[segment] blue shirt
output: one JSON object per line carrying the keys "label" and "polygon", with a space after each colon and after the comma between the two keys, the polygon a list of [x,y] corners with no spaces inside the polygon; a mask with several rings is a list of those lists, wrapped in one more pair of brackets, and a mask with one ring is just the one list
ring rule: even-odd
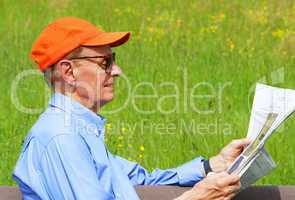
{"label": "blue shirt", "polygon": [[172,185],[192,186],[204,177],[203,158],[199,157],[177,168],[163,170],[157,169],[150,173],[137,163],[129,161],[121,157],[112,154],[106,147],[104,141],[104,129],[105,119],[72,99],[59,93],[55,93],[51,99],[48,107],[41,115],[30,131],[23,145],[20,156],[15,167],[13,174],[13,178],[18,184],[25,200],[62,200],[66,199],[89,200],[111,200],[115,199],[134,200],[139,199],[134,189],[134,185]]}

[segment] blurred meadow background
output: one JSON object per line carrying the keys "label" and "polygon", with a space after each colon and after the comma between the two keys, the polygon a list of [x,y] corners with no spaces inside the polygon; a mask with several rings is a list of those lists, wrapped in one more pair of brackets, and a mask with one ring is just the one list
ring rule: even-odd
{"label": "blurred meadow background", "polygon": [[[116,98],[99,113],[107,118],[106,131],[106,142],[111,151],[124,157],[138,162],[149,169],[174,167],[199,155],[208,158],[216,154],[226,144],[233,139],[246,136],[253,97],[253,90],[257,81],[280,87],[295,88],[295,2],[291,0],[244,0],[235,1],[227,0],[151,0],[147,1],[135,0],[50,0],[46,1],[28,0],[0,0],[0,90],[0,185],[14,185],[11,174],[19,154],[23,139],[42,111],[46,108],[50,92],[44,83],[42,75],[28,56],[33,42],[40,32],[49,22],[64,16],[74,16],[86,19],[107,31],[132,31],[132,36],[128,43],[113,50],[117,53],[117,62],[124,72],[124,76],[116,81]],[[273,172],[261,180],[257,184],[295,184],[295,120],[292,116],[267,143],[267,147],[278,166]],[[20,108],[34,109],[34,114],[25,112]]]}

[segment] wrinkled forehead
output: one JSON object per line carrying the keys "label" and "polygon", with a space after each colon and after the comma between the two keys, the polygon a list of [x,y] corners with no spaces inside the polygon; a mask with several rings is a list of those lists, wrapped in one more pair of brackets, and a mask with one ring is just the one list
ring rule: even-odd
{"label": "wrinkled forehead", "polygon": [[111,48],[108,46],[83,46],[82,49],[83,50],[79,53],[83,56],[89,56],[106,55],[110,55],[112,52]]}

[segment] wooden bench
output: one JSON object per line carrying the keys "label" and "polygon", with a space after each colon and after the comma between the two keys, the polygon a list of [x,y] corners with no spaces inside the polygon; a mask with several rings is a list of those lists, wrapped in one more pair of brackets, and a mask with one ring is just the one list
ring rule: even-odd
{"label": "wooden bench", "polygon": [[[239,193],[233,200],[295,200],[295,186],[254,186],[246,189]],[[136,190],[141,200],[171,200],[174,198],[180,196],[184,192],[191,189],[187,187],[169,186],[136,186]],[[17,187],[3,186],[0,189],[0,200],[21,200],[21,194]]]}

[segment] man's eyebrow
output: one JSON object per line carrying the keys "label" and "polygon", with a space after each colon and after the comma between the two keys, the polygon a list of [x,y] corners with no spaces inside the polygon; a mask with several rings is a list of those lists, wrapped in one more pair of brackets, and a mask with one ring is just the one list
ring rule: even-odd
{"label": "man's eyebrow", "polygon": [[82,55],[78,57],[105,57],[112,56],[112,53],[107,53],[109,54],[99,55]]}
{"label": "man's eyebrow", "polygon": [[85,59],[90,58],[88,59],[95,58],[101,58],[108,57],[112,56],[112,54],[109,54],[105,55],[83,55],[76,57],[75,57],[71,59],[85,58]]}

